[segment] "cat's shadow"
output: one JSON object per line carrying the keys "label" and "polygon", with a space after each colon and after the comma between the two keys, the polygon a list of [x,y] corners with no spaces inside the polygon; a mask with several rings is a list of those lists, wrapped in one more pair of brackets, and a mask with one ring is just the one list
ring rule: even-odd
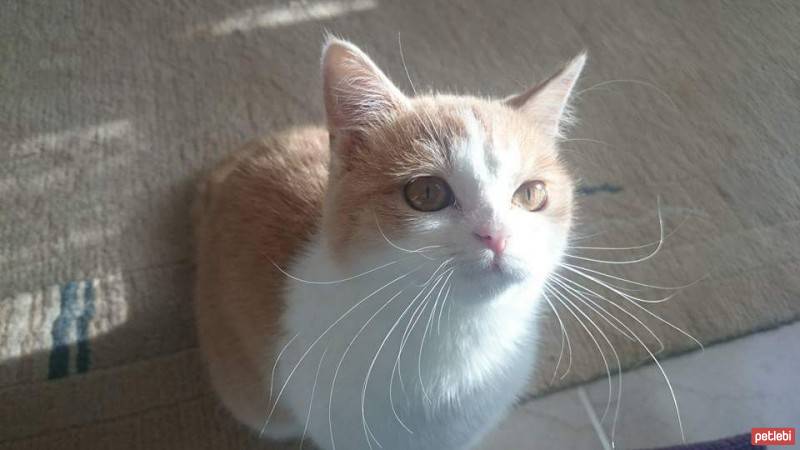
{"label": "cat's shadow", "polygon": [[[1,297],[24,307],[22,297],[30,293],[34,303],[28,319],[0,325],[24,330],[21,334],[2,334],[2,345],[27,349],[0,358],[0,444],[64,448],[276,449],[297,447],[296,443],[280,444],[259,440],[256,434],[237,424],[219,404],[210,388],[196,341],[192,302],[193,269],[190,209],[197,181],[220,159],[247,140],[293,124],[309,123],[321,117],[321,103],[309,85],[316,85],[322,25],[314,20],[286,27],[248,30],[259,50],[244,44],[243,32],[188,37],[177,31],[189,29],[192,22],[179,14],[161,18],[159,32],[144,33],[135,26],[159,15],[157,4],[134,9],[123,0],[104,1],[104,11],[129,11],[132,20],[93,17],[101,12],[89,7],[79,15],[53,9],[75,36],[63,38],[71,53],[94,57],[61,59],[54,48],[40,49],[28,61],[56,61],[39,76],[55,80],[54,89],[41,89],[41,82],[18,83],[22,91],[16,94],[32,104],[75,103],[76,92],[63,93],[65,84],[89,98],[75,109],[87,109],[80,114],[63,114],[44,122],[38,112],[21,111],[17,121],[28,124],[26,135],[13,137],[21,142],[40,136],[72,135],[74,130],[93,130],[86,146],[72,138],[52,155],[41,155],[42,177],[62,169],[79,179],[68,202],[44,198],[46,210],[81,211],[80,221],[65,216],[68,236],[92,236],[69,243],[74,246],[41,263],[34,276],[2,287]],[[243,1],[218,13],[195,14],[194,19],[215,23],[231,14],[262,6],[257,2]],[[292,63],[288,65],[278,49],[291,49]],[[142,48],[153,49],[152,58],[141,58]],[[230,60],[242,62],[238,70],[230,70]],[[23,207],[40,208],[32,197]],[[99,48],[95,36],[107,36]],[[99,65],[103,76],[82,76],[97,73]],[[226,54],[227,60],[208,56]],[[91,99],[109,99],[97,105]]]}

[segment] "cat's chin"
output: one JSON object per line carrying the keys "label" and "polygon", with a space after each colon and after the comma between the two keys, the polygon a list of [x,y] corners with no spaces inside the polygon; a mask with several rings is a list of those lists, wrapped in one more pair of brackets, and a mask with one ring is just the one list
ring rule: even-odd
{"label": "cat's chin", "polygon": [[512,287],[523,283],[530,279],[530,273],[513,262],[505,258],[498,260],[484,260],[472,261],[460,264],[458,270],[460,276],[458,282],[461,286],[461,290],[471,293],[477,297],[492,297]]}
{"label": "cat's chin", "polygon": [[501,257],[496,257],[489,251],[480,253],[479,257],[473,260],[465,261],[461,264],[465,272],[469,272],[472,277],[491,279],[495,279],[499,281],[505,280],[507,282],[522,281],[530,275],[524,263],[516,257],[506,254]]}

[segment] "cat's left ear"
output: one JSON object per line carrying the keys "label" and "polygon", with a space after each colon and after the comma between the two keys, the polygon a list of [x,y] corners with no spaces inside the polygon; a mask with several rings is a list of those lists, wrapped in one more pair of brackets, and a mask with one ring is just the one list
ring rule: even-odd
{"label": "cat's left ear", "polygon": [[587,58],[585,52],[580,54],[567,64],[559,71],[548,79],[520,94],[514,95],[505,99],[504,103],[526,114],[548,134],[555,137],[560,136],[560,128],[567,116],[566,112],[569,99],[585,64]]}

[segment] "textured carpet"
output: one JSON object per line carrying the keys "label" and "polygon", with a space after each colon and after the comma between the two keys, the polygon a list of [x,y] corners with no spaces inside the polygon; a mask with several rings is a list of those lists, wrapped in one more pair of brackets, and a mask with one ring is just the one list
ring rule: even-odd
{"label": "textured carpet", "polygon": [[[648,283],[680,285],[709,275],[668,302],[646,306],[708,345],[800,318],[800,190],[800,127],[800,36],[798,3],[787,2],[599,2],[331,0],[287,3],[247,0],[154,1],[93,0],[35,1],[6,2],[0,10],[0,448],[224,449],[257,446],[253,437],[235,426],[217,406],[206,383],[194,336],[190,286],[192,274],[189,208],[197,178],[234,147],[268,131],[322,120],[317,66],[323,31],[331,30],[361,44],[407,92],[411,90],[400,60],[398,32],[415,87],[503,96],[545,76],[584,47],[591,56],[574,105],[580,122],[564,147],[581,181],[580,235],[584,246],[633,246],[658,239],[657,196],[670,236],[657,256],[641,264],[592,267]],[[561,343],[558,322],[545,314],[542,363],[531,395],[605,375],[605,367],[589,335],[561,308],[574,351],[570,373],[551,382]],[[616,299],[664,341],[663,357],[697,348],[687,337],[625,301]],[[649,361],[646,350],[603,324],[627,368]],[[608,305],[655,352],[659,344],[633,318]],[[628,252],[593,252],[594,257],[629,259],[647,252],[641,249]]]}

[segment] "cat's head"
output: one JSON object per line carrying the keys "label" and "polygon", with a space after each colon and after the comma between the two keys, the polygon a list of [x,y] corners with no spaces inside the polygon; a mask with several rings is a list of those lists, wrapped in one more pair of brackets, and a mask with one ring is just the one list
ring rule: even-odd
{"label": "cat's head", "polygon": [[360,49],[347,42],[332,38],[325,46],[322,65],[327,122],[331,137],[331,172],[323,226],[332,250],[343,263],[370,252],[385,252],[387,258],[408,256],[404,250],[420,250],[417,263],[450,258],[460,277],[477,287],[494,289],[528,279],[542,280],[553,270],[565,248],[573,214],[573,181],[559,158],[557,143],[568,100],[586,58],[581,54],[551,78],[521,94],[498,100],[459,96],[435,95],[410,97],[403,94]]}

